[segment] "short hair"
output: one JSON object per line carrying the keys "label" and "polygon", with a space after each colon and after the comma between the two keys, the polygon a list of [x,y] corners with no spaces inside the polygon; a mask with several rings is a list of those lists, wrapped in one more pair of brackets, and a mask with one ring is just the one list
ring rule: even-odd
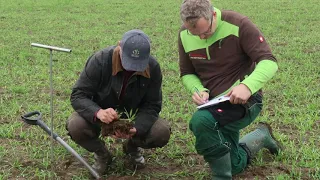
{"label": "short hair", "polygon": [[183,2],[180,8],[180,16],[182,21],[185,22],[189,23],[194,26],[195,26],[196,23],[198,19],[202,18],[202,17],[206,19],[206,20],[210,20],[212,18],[212,14],[214,11],[213,7],[210,0],[183,0]]}

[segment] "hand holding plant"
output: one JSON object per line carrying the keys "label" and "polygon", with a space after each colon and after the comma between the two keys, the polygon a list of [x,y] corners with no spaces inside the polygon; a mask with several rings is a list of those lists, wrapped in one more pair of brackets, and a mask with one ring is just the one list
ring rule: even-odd
{"label": "hand holding plant", "polygon": [[[125,110],[125,112],[123,112],[127,118],[127,119],[118,118],[114,120],[109,123],[102,123],[102,127],[101,134],[103,137],[108,136],[110,136],[116,138],[120,138],[127,139],[135,135],[136,133],[136,129],[133,127],[135,118],[136,117],[137,109],[133,114],[133,111],[131,109],[130,112],[129,112]],[[122,113],[119,113],[118,117],[121,117]]]}

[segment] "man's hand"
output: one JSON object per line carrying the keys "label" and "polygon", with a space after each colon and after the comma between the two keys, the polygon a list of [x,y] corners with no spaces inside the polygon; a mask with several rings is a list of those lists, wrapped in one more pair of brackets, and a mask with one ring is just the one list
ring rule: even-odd
{"label": "man's hand", "polygon": [[249,88],[245,85],[243,84],[241,84],[236,86],[226,95],[224,96],[229,96],[230,98],[229,102],[230,101],[233,104],[245,104],[250,97],[251,96],[251,92]]}
{"label": "man's hand", "polygon": [[203,91],[201,92],[199,92],[199,94],[196,92],[195,91],[193,95],[192,96],[193,102],[198,105],[201,105],[207,102],[209,97],[209,94],[207,92]]}
{"label": "man's hand", "polygon": [[115,135],[111,136],[114,138],[129,139],[136,134],[137,131],[136,128],[132,127],[134,128],[131,128],[128,134],[120,132],[121,131],[115,131]]}
{"label": "man's hand", "polygon": [[107,124],[108,124],[115,120],[119,118],[117,113],[113,108],[110,108],[106,109],[100,109],[97,114],[97,118],[99,119],[103,122]]}

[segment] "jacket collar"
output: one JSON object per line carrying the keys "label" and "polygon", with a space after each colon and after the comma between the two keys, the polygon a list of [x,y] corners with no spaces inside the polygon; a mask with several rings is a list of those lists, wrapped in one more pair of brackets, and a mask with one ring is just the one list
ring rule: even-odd
{"label": "jacket collar", "polygon": [[[118,72],[123,71],[124,71],[124,70],[121,64],[120,53],[120,46],[118,46],[114,49],[112,59],[112,75],[115,76]],[[149,66],[148,66],[145,71],[141,72],[135,72],[134,75],[139,75],[143,76],[147,78],[150,78],[150,70]]]}

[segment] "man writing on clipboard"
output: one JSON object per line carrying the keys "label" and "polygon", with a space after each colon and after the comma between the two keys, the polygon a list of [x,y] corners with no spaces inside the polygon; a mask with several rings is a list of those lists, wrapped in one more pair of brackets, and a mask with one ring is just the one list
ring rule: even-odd
{"label": "man writing on clipboard", "polygon": [[187,90],[191,91],[193,101],[198,105],[203,105],[210,99],[222,96],[228,97],[227,101],[201,108],[193,115],[190,121],[189,126],[196,138],[196,142],[195,147],[198,153],[201,154],[208,163],[212,172],[213,179],[231,179],[233,175],[242,172],[249,163],[252,156],[258,152],[261,148],[267,148],[272,154],[277,154],[280,149],[278,142],[274,139],[269,125],[261,122],[256,130],[246,135],[239,140],[240,135],[239,131],[253,122],[259,114],[262,108],[262,96],[261,89],[265,83],[271,79],[275,74],[278,68],[275,57],[273,55],[270,48],[259,29],[246,17],[236,12],[230,11],[222,11],[212,6],[210,0],[186,0],[181,4],[180,14],[183,24],[180,30],[178,39],[179,55],[179,64],[182,81]]}

